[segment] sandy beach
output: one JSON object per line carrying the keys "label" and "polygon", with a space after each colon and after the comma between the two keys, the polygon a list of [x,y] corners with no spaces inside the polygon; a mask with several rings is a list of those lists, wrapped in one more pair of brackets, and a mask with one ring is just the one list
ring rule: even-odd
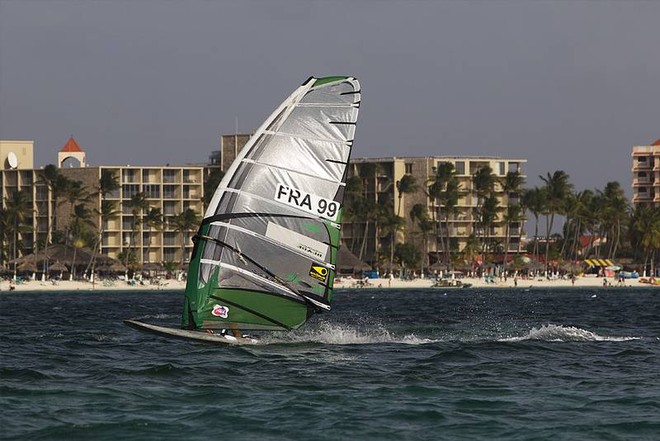
{"label": "sandy beach", "polygon": [[[139,290],[137,291],[181,290],[185,289],[185,281],[172,280],[162,280],[158,283],[132,284],[120,280],[92,283],[84,281],[70,281],[64,280],[55,282],[29,281],[20,283],[15,286],[15,292],[42,291],[90,291],[94,290],[111,291]],[[495,279],[495,282],[488,282],[483,278],[460,278],[461,282],[471,284],[471,288],[528,288],[532,287],[543,288],[558,288],[569,287],[582,288],[586,287],[603,288],[603,278],[592,276],[577,277],[574,284],[570,279],[556,279],[550,280],[540,277],[531,279],[519,278],[515,281],[512,277],[505,280]],[[403,280],[399,279],[369,279],[367,284],[359,284],[359,279],[345,278],[340,278],[335,281],[335,289],[356,288],[382,288],[401,289],[430,288],[435,282],[430,279]],[[607,288],[628,287],[644,287],[660,289],[660,285],[652,285],[648,283],[639,283],[644,278],[636,279],[626,279],[621,285],[616,278],[607,278]],[[4,279],[0,284],[0,291],[5,292],[10,291],[10,282]],[[437,289],[456,289],[450,287]]]}
{"label": "sandy beach", "polygon": [[[519,278],[515,280],[509,277],[506,281],[502,279],[495,279],[495,282],[488,282],[483,278],[473,278],[469,277],[461,278],[460,282],[471,284],[471,288],[528,288],[532,287],[543,288],[559,288],[568,287],[583,288],[588,287],[599,288],[603,288],[603,277],[589,276],[576,277],[574,284],[570,279],[548,279],[541,277],[526,279],[528,278]],[[367,284],[359,287],[367,289],[372,288],[395,288],[399,289],[414,288],[430,288],[436,281],[429,279],[401,280],[396,278],[394,279],[369,279]],[[660,289],[658,285],[653,286],[647,283],[640,283],[640,279],[626,279],[621,285],[616,278],[606,278],[607,284],[607,288],[626,287],[646,287]],[[358,287],[358,279],[343,278],[335,282],[335,288],[354,288]]]}

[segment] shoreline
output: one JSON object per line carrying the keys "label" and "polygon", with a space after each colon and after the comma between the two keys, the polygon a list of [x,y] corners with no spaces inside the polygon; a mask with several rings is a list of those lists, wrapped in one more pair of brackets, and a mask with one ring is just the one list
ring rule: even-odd
{"label": "shoreline", "polygon": [[[472,284],[468,289],[531,288],[598,288],[605,289],[625,287],[630,288],[660,288],[660,285],[652,285],[648,283],[639,283],[644,278],[632,279],[626,279],[621,285],[616,278],[606,278],[608,286],[603,287],[603,277],[588,276],[576,277],[574,285],[570,279],[555,279],[549,280],[542,278],[525,279],[517,278],[517,285],[513,278],[509,278],[505,281],[496,278],[494,282],[486,282],[484,278],[474,278],[466,277],[458,280],[463,283]],[[56,285],[51,282],[30,281],[17,284],[14,290],[10,290],[10,282],[6,280],[0,281],[0,292],[75,291],[149,291],[172,290],[185,290],[186,281],[163,280],[158,284],[131,285],[126,282],[118,280],[110,282],[99,281],[93,284],[86,281],[57,281]],[[368,279],[368,284],[358,285],[359,279],[345,278],[341,277],[335,280],[334,289],[417,289],[432,288],[435,281],[431,279],[416,279],[412,280],[390,279]],[[438,290],[465,289],[458,287],[437,287]]]}

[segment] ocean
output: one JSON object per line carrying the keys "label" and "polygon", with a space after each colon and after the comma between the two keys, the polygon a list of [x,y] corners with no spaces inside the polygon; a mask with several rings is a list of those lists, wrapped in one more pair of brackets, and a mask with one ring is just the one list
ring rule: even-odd
{"label": "ocean", "polygon": [[296,332],[263,336],[259,345],[231,347],[173,340],[142,333],[122,324],[128,317],[177,327],[182,302],[182,291],[0,293],[0,438],[6,440],[203,440],[212,439],[261,440],[660,440],[660,290],[627,288],[565,289],[508,289],[338,290],[331,312],[316,316]]}

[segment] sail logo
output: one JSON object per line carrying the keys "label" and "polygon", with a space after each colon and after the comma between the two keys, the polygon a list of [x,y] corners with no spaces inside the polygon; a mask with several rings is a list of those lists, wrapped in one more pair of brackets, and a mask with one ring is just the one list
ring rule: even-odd
{"label": "sail logo", "polygon": [[221,305],[215,304],[211,313],[212,315],[218,317],[227,319],[226,318],[228,317],[229,309],[228,307]]}
{"label": "sail logo", "polygon": [[312,277],[325,283],[328,275],[328,270],[326,267],[318,265],[312,265],[309,274]]}
{"label": "sail logo", "polygon": [[340,208],[340,204],[333,200],[329,200],[317,195],[311,194],[280,183],[279,182],[275,194],[275,200],[285,204],[299,209],[312,214],[335,222]]}

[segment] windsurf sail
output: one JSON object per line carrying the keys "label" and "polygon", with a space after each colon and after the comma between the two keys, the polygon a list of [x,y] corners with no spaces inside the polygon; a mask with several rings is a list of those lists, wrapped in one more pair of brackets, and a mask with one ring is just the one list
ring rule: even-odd
{"label": "windsurf sail", "polygon": [[343,210],[342,205],[347,168],[355,133],[361,95],[359,82],[353,77],[311,77],[280,105],[249,140],[230,167],[216,190],[196,235],[186,288],[182,327],[192,329],[290,330],[300,327],[312,314],[330,309]]}

